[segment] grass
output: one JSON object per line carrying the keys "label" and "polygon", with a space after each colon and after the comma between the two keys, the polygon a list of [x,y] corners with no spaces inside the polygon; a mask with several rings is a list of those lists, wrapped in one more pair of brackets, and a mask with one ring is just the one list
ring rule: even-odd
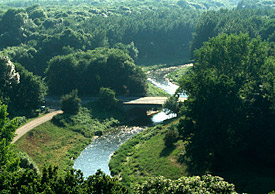
{"label": "grass", "polygon": [[71,168],[74,163],[74,159],[76,159],[88,144],[90,144],[95,133],[101,132],[103,133],[108,130],[113,126],[118,124],[120,118],[123,122],[126,117],[123,111],[117,110],[104,111],[94,103],[85,105],[87,107],[82,107],[80,111],[77,115],[68,115],[64,114],[55,116],[53,120],[45,123],[37,127],[25,135],[16,142],[16,145],[19,150],[27,153],[37,165],[40,170],[44,167],[51,165],[54,166],[58,166],[61,174],[63,174]]}
{"label": "grass", "polygon": [[58,166],[60,171],[63,172],[67,171],[73,164],[73,159],[77,158],[77,157],[86,146],[88,144],[91,142],[91,138],[88,138],[77,132],[75,132],[66,128],[56,126],[50,121],[39,126],[25,135],[16,142],[18,149],[23,151],[27,153],[34,161],[38,166],[40,170],[44,167],[49,165]]}
{"label": "grass", "polygon": [[[177,123],[177,119],[166,122],[165,124],[150,128],[132,138],[123,144],[117,152],[113,155],[109,164],[112,174],[121,178],[124,185],[131,189],[133,189],[136,184],[140,184],[154,176],[163,176],[167,178],[174,179],[184,176],[195,175],[188,171],[187,166],[178,162],[179,155],[183,154],[185,142],[179,140],[171,147],[166,148],[164,141],[165,133],[173,124]],[[246,192],[253,194],[262,194],[270,192],[274,189],[275,178],[274,173],[274,167],[265,167],[251,161],[246,161],[244,162],[237,162],[237,164],[233,163],[231,169],[224,169],[218,172],[212,171],[210,174],[223,177],[227,182],[232,183],[236,186],[236,190],[241,193]]]}
{"label": "grass", "polygon": [[159,125],[155,127],[150,128],[134,137],[129,140],[121,146],[119,150],[115,152],[109,164],[112,174],[121,177],[124,184],[129,187],[142,182],[150,177],[159,176],[163,176],[167,178],[174,179],[187,175],[186,166],[177,162],[179,150],[180,150],[184,147],[184,143],[181,141],[176,142],[173,147],[166,147],[164,143],[164,137],[167,130],[167,126],[163,127]]}

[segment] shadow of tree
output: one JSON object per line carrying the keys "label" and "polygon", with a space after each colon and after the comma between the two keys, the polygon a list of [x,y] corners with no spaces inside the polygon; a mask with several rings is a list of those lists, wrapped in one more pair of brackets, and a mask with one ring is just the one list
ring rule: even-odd
{"label": "shadow of tree", "polygon": [[167,146],[161,151],[160,156],[161,157],[165,157],[170,155],[176,147],[175,145],[173,145],[169,146],[167,148]]}

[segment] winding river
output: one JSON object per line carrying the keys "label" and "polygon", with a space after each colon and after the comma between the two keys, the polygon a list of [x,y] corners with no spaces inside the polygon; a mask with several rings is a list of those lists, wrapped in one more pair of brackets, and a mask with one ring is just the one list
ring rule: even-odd
{"label": "winding river", "polygon": [[[97,169],[101,169],[106,174],[110,175],[110,171],[108,165],[112,155],[120,146],[122,144],[129,139],[138,133],[145,129],[145,127],[130,127],[122,126],[113,130],[102,136],[97,138],[89,145],[84,149],[80,155],[75,161],[73,168],[76,169],[80,169],[83,173],[85,177],[87,177],[95,173]],[[168,81],[164,76],[170,71],[152,71],[148,76],[148,80],[157,87],[161,88],[170,94],[174,94],[178,87],[178,86]],[[165,120],[172,118],[176,116],[175,114],[166,114],[162,111],[150,117],[153,124],[157,124],[162,122]]]}

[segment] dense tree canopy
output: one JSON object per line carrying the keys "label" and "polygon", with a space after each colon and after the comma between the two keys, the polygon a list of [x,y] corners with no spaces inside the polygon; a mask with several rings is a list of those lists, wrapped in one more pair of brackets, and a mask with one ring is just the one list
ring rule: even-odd
{"label": "dense tree canopy", "polygon": [[223,34],[215,38],[204,44],[203,47],[196,52],[196,62],[192,72],[183,78],[180,83],[180,87],[189,96],[182,111],[185,116],[179,127],[182,131],[184,139],[191,141],[187,148],[187,154],[192,159],[192,163],[195,167],[207,169],[213,165],[216,167],[220,164],[241,153],[245,153],[250,157],[256,157],[267,165],[273,160],[272,149],[275,145],[273,140],[274,136],[273,132],[275,111],[274,106],[274,69],[273,56],[268,56],[268,44],[258,39],[250,39],[247,34],[233,35],[227,35]]}
{"label": "dense tree canopy", "polygon": [[40,77],[34,75],[30,72],[28,72],[25,68],[18,64],[14,65],[8,58],[0,55],[0,72],[1,76],[0,81],[0,98],[4,103],[9,105],[9,109],[11,113],[17,115],[21,112],[25,114],[31,113],[34,110],[38,108],[43,103],[46,92],[46,86],[42,81]]}
{"label": "dense tree canopy", "polygon": [[95,7],[91,5],[73,6],[74,7],[62,6],[62,9],[52,6],[50,7],[35,5],[26,8],[16,9],[8,9],[0,19],[0,49],[6,54],[8,54],[12,61],[20,63],[35,74],[44,75],[47,63],[53,56],[69,54],[79,50],[84,51],[90,50],[100,47],[118,48],[124,50],[140,64],[159,63],[170,63],[187,61],[189,53],[189,43],[192,38],[192,30],[195,22],[200,12],[193,10],[185,9],[175,6],[167,6],[157,3],[153,6],[147,5],[117,6]]}
{"label": "dense tree canopy", "polygon": [[102,48],[86,52],[81,52],[64,56],[58,56],[52,59],[49,64],[49,67],[46,73],[50,93],[58,95],[68,93],[73,89],[77,89],[81,95],[98,95],[100,87],[106,87],[110,88],[119,94],[144,95],[147,87],[145,73],[138,67],[134,63],[130,56],[118,49],[107,49]]}
{"label": "dense tree canopy", "polygon": [[[274,1],[270,0],[154,0],[100,0],[12,0],[6,1],[0,0],[0,100],[7,105],[12,116],[21,114],[26,115],[35,111],[43,102],[46,91],[45,79],[50,95],[65,95],[77,89],[82,96],[93,96],[99,94],[107,109],[118,103],[114,95],[145,95],[147,90],[146,75],[138,65],[157,64],[181,64],[189,61],[191,53],[196,50],[194,68],[180,82],[180,91],[186,93],[189,97],[182,107],[177,101],[176,97],[171,97],[165,104],[170,110],[185,115],[178,126],[180,137],[187,141],[185,158],[197,171],[218,168],[238,157],[251,158],[265,165],[271,165],[275,158],[273,152],[275,145],[274,141],[275,91],[274,87],[275,61],[275,20]],[[7,118],[7,107],[0,104],[0,192],[13,193],[49,192],[56,193],[71,193],[122,192],[127,192],[116,180],[99,172],[85,181],[82,173],[71,170],[65,177],[59,177],[55,168],[48,168],[40,175],[33,171],[17,170],[18,162],[10,145],[15,130],[16,122]],[[139,188],[141,192],[158,192],[155,187],[173,192],[183,189],[182,183],[190,182],[203,184],[211,179],[215,186],[226,185],[227,192],[233,192],[234,188],[218,178],[204,178],[182,179],[176,181],[155,179]],[[79,100],[74,93],[63,98],[63,112],[76,113],[79,109]],[[173,140],[166,146],[171,146],[177,139],[171,130],[166,137],[166,141]],[[230,10],[217,8],[230,8],[238,4],[237,8]],[[192,192],[197,189],[210,189],[197,187]],[[173,187],[165,187],[171,183]],[[218,192],[223,192],[222,187]]]}

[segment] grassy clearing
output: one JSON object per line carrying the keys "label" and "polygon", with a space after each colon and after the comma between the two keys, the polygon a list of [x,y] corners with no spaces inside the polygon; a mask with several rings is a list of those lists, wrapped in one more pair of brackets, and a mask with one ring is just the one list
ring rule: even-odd
{"label": "grassy clearing", "polygon": [[173,147],[166,147],[164,143],[164,137],[167,130],[166,126],[163,127],[159,125],[155,127],[150,128],[134,137],[122,145],[118,151],[114,154],[109,164],[111,171],[113,175],[117,175],[122,178],[123,183],[129,187],[130,183],[135,183],[130,186],[136,185],[134,184],[142,182],[150,177],[157,176],[163,176],[167,178],[176,179],[183,176],[187,175],[186,166],[183,165],[177,162],[178,158],[179,151],[184,147],[184,143],[181,141],[176,142]]}

